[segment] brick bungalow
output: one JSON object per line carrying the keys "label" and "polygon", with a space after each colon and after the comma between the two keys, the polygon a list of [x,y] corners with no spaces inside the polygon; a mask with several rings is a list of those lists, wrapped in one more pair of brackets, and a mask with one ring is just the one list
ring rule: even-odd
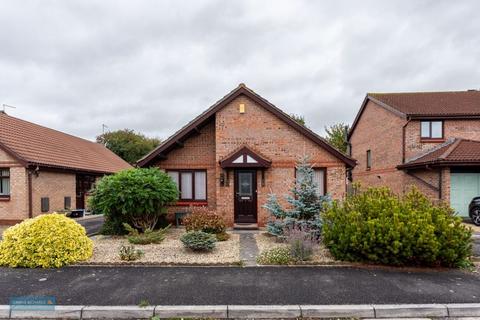
{"label": "brick bungalow", "polygon": [[309,155],[315,168],[315,173],[321,194],[329,194],[338,200],[344,196],[346,189],[346,171],[355,165],[355,161],[330,145],[322,138],[307,128],[299,124],[275,106],[241,83],[240,85],[165,141],[157,148],[138,162],[141,167],[155,166],[167,171],[178,184],[181,194],[179,201],[170,211],[182,211],[191,206],[207,206],[223,216],[229,225],[253,224],[253,226],[263,226],[269,217],[262,205],[266,203],[268,194],[274,193],[283,198],[294,183],[296,163],[302,155]]}
{"label": "brick bungalow", "polygon": [[480,195],[480,92],[476,90],[455,92],[435,92],[367,94],[348,136],[351,149],[350,155],[359,161],[353,172],[353,181],[358,181],[365,186],[387,185],[399,194],[415,185],[431,198],[447,202],[462,216],[468,216],[468,205],[473,197]]}
{"label": "brick bungalow", "polygon": [[0,110],[0,224],[13,224],[27,218],[52,211],[68,209],[85,209],[85,195],[98,177],[124,169],[132,167],[102,145],[19,119],[8,115]]}

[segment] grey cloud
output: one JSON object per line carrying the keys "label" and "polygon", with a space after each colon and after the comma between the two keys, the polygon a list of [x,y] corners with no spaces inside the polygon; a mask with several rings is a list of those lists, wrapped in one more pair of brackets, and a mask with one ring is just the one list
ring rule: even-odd
{"label": "grey cloud", "polygon": [[303,114],[311,128],[322,134],[324,126],[338,122],[352,122],[366,92],[393,91],[458,90],[480,87],[480,70],[477,66],[480,55],[480,22],[476,16],[480,8],[477,1],[337,1],[16,1],[0,1],[0,102],[15,105],[18,109],[9,111],[12,115],[90,139],[101,132],[102,122],[112,129],[130,128],[164,139],[242,82],[289,113]]}

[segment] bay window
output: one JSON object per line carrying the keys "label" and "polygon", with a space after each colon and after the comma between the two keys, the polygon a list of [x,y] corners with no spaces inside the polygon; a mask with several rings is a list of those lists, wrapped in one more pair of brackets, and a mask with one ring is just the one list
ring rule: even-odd
{"label": "bay window", "polygon": [[168,170],[167,173],[177,185],[180,194],[179,196],[179,200],[184,201],[203,201],[207,200],[207,185],[206,170]]}

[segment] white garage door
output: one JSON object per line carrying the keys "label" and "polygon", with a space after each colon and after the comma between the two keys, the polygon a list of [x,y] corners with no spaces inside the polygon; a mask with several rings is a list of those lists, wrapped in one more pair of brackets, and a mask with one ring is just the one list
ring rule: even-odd
{"label": "white garage door", "polygon": [[480,196],[480,173],[465,173],[451,173],[451,180],[450,203],[452,208],[456,210],[459,215],[464,217],[468,217],[468,206],[472,199],[477,196]]}

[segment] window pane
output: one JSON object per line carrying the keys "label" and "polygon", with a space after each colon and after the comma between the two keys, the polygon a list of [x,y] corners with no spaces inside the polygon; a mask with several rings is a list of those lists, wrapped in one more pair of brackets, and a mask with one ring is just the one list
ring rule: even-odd
{"label": "window pane", "polygon": [[371,168],[372,164],[371,151],[372,150],[367,150],[367,168]]}
{"label": "window pane", "polygon": [[428,121],[422,121],[421,124],[421,137],[424,138],[429,138],[430,136],[430,122]]}
{"label": "window pane", "polygon": [[181,172],[180,176],[181,178],[181,199],[192,199],[193,193],[192,195],[193,181],[193,176],[191,172]]}
{"label": "window pane", "polygon": [[0,195],[9,195],[10,193],[10,179],[8,178],[3,178],[1,179],[0,180]]}
{"label": "window pane", "polygon": [[326,185],[324,184],[325,178],[325,170],[323,169],[315,169],[314,172],[314,181],[317,185],[318,194],[320,195],[324,195],[325,193],[324,186]]}
{"label": "window pane", "polygon": [[179,175],[178,171],[169,171],[167,172],[168,174],[175,183],[176,183],[178,189],[179,181]]}
{"label": "window pane", "polygon": [[442,122],[440,121],[433,121],[432,123],[431,121],[432,133],[432,138],[442,138],[443,134],[442,133]]}
{"label": "window pane", "polygon": [[10,173],[9,169],[0,169],[0,176],[2,177],[6,177],[10,176]]}
{"label": "window pane", "polygon": [[200,171],[196,172],[195,173],[195,199],[198,200],[206,200],[206,172]]}

